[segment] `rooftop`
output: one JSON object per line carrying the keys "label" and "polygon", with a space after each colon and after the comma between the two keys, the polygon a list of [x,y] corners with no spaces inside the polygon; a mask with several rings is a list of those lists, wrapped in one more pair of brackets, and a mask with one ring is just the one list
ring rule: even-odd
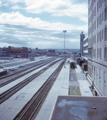
{"label": "rooftop", "polygon": [[72,120],[82,120],[80,119],[89,120],[107,120],[107,97],[89,97],[73,96],[58,96],[53,113],[51,119],[52,120],[70,120],[72,117]]}

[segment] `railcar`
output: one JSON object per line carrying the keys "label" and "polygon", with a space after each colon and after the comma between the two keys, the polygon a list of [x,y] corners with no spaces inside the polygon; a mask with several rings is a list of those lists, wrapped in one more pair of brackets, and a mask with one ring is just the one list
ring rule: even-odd
{"label": "railcar", "polygon": [[70,60],[70,65],[71,69],[75,69],[76,67],[76,62],[74,60]]}
{"label": "railcar", "polygon": [[6,75],[7,73],[7,71],[5,69],[4,71],[0,71],[0,76]]}

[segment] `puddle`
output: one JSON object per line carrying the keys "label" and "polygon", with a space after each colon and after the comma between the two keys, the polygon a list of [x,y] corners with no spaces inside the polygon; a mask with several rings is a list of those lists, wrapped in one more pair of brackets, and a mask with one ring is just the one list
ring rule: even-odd
{"label": "puddle", "polygon": [[85,119],[86,119],[88,118],[87,113],[88,115],[88,110],[85,108],[80,107],[82,108],[79,107],[72,107],[71,111],[70,109],[70,114],[78,118]]}
{"label": "puddle", "polygon": [[84,101],[68,101],[64,99],[62,101],[58,103],[58,107],[63,107],[72,105],[75,106],[81,106],[79,107],[84,106],[88,106],[88,102]]}

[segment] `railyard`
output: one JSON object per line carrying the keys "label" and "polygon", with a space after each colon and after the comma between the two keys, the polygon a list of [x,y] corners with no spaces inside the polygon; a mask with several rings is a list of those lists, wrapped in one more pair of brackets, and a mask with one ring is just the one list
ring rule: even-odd
{"label": "railyard", "polygon": [[47,120],[49,119],[56,100],[59,95],[70,95],[89,96],[93,96],[90,89],[89,90],[90,85],[87,80],[78,64],[75,69],[70,69],[69,58],[66,59],[66,60],[60,57],[51,57],[41,56],[43,57],[38,57],[34,60],[36,61],[31,61],[28,59],[21,59],[12,61],[4,62],[6,63],[1,63],[0,66],[3,66],[4,68],[9,70],[8,74],[0,77],[0,104],[1,102],[0,109],[0,119],[3,120],[9,119],[7,120],[18,119],[16,120],[22,119],[26,120],[27,119],[43,120]]}

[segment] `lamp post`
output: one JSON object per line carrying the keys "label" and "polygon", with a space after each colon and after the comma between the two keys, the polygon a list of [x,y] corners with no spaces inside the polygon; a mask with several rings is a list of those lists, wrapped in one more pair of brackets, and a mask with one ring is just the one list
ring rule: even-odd
{"label": "lamp post", "polygon": [[[65,33],[68,31],[64,30],[63,29],[64,37],[64,59],[65,57]],[[64,69],[65,67],[65,62],[64,64]]]}

